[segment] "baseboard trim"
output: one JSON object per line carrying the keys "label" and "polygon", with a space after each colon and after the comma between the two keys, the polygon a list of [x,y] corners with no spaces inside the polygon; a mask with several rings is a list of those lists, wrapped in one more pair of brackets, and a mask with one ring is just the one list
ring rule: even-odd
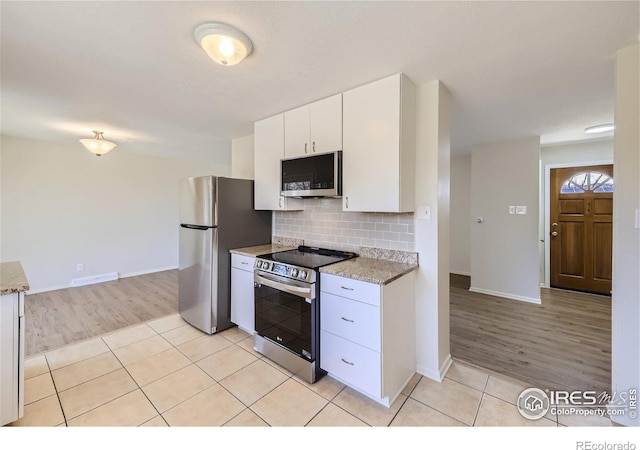
{"label": "baseboard trim", "polygon": [[450,270],[451,275],[452,274],[466,276],[471,276],[471,273],[467,271],[454,270]]}
{"label": "baseboard trim", "polygon": [[48,292],[60,290],[69,288],[72,287],[68,284],[66,285],[52,286],[50,287],[38,289],[31,289],[27,291],[26,290],[26,295],[30,295]]}
{"label": "baseboard trim", "polygon": [[447,372],[452,365],[453,361],[451,354],[447,354],[443,362],[437,371],[432,370],[420,365],[417,366],[416,370],[419,374],[438,382],[441,382],[445,377]]}
{"label": "baseboard trim", "polygon": [[[125,278],[149,274],[170,270],[178,269],[178,266],[168,266],[170,267],[158,268],[149,270],[134,272],[124,274],[120,274],[114,280],[121,278]],[[38,289],[33,289],[26,292],[26,295],[30,295],[66,289],[73,287],[78,287],[82,285],[73,285],[73,281],[70,284],[54,286]],[[109,281],[113,281],[111,280],[102,280],[98,282]],[[94,283],[86,283],[86,285],[98,283],[96,282]]]}
{"label": "baseboard trim", "polygon": [[478,288],[470,287],[468,291],[495,296],[515,300],[536,304],[541,304],[541,300],[539,297],[537,298],[528,297],[511,294],[495,291]]}
{"label": "baseboard trim", "polygon": [[110,281],[114,281],[119,278],[117,272],[103,274],[74,279],[71,282],[71,287],[76,287],[94,284]]}
{"label": "baseboard trim", "polygon": [[143,275],[165,271],[178,269],[178,266],[170,266],[168,267],[151,269],[151,270],[140,271],[136,272],[132,272],[124,274],[120,274],[120,278],[125,278]]}

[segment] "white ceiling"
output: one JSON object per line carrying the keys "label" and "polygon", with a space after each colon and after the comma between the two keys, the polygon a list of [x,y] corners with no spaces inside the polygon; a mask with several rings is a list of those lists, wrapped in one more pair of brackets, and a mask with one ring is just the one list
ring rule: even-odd
{"label": "white ceiling", "polygon": [[[543,143],[586,139],[584,127],[613,121],[615,51],[638,42],[639,33],[639,1],[454,2],[160,2],[5,2],[0,4],[1,36],[1,133],[70,144],[98,129],[119,145],[117,151],[164,156],[207,157],[229,165],[230,139],[251,134],[257,120],[400,71],[418,84],[440,78],[453,94],[452,149],[461,152],[478,143],[540,134]],[[223,67],[210,60],[192,38],[195,26],[208,21],[223,21],[242,29],[254,42],[254,53],[238,66]]]}

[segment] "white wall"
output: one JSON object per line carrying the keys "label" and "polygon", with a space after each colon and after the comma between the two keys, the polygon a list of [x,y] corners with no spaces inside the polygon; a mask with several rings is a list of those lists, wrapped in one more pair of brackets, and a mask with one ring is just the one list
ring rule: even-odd
{"label": "white wall", "polygon": [[566,167],[583,165],[594,162],[613,162],[613,138],[608,138],[603,140],[598,140],[569,144],[542,146],[540,153],[541,164],[540,179],[540,199],[539,216],[540,214],[539,235],[541,240],[545,240],[545,244],[540,246],[539,250],[540,272],[540,283],[546,287],[545,274],[549,257],[549,244],[545,230],[549,205],[547,197],[548,172],[547,167],[548,165],[557,167],[562,166]]}
{"label": "white wall", "polygon": [[451,178],[450,193],[451,197],[450,214],[450,272],[467,276],[471,275],[470,256],[471,209],[471,154],[458,155],[451,158]]}
{"label": "white wall", "polygon": [[[640,112],[640,46],[636,46],[618,51],[616,59],[616,87],[614,153],[615,186],[614,203],[612,307],[612,392],[621,393],[640,388],[640,233],[636,222],[637,211],[640,206]],[[637,409],[623,416],[612,416],[612,420],[625,425],[640,425]]]}
{"label": "white wall", "polygon": [[[22,260],[32,292],[68,287],[72,279],[114,272],[124,276],[178,267],[178,180],[185,177],[209,174],[229,175],[230,167],[217,165],[211,162],[168,159],[127,154],[118,147],[103,157],[96,157],[79,144],[69,145],[1,136],[1,184],[0,261]],[[84,264],[84,272],[77,272],[75,266],[80,263]]]}
{"label": "white wall", "polygon": [[449,329],[449,215],[450,193],[450,94],[441,82],[437,80],[416,86],[416,207],[429,206],[431,210],[431,220],[415,219],[415,248],[419,255],[419,267],[416,277],[416,337],[417,371],[421,374],[439,381],[443,378],[451,363]]}
{"label": "white wall", "polygon": [[[539,286],[539,175],[540,141],[538,136],[530,138],[500,142],[478,146],[472,149],[471,214],[472,218],[471,235],[471,290],[493,295],[536,303],[540,303]],[[527,215],[510,215],[508,206],[527,206]],[[475,222],[478,217],[484,219],[483,223]]]}
{"label": "white wall", "polygon": [[231,149],[231,175],[233,178],[250,179],[255,179],[254,164],[254,135],[252,134],[244,137],[233,139]]}

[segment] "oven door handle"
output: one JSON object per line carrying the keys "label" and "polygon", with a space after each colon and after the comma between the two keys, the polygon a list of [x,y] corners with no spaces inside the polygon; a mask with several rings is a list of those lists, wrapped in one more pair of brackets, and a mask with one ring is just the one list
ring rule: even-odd
{"label": "oven door handle", "polygon": [[266,277],[262,275],[255,274],[255,280],[259,283],[294,295],[310,299],[313,299],[314,297],[311,287],[307,288],[290,285],[273,280]]}

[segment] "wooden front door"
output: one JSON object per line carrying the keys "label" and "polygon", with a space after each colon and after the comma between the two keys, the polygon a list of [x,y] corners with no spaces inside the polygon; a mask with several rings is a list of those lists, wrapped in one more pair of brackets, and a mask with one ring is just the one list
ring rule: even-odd
{"label": "wooden front door", "polygon": [[613,165],[602,165],[598,166],[552,169],[550,183],[551,206],[550,251],[551,286],[555,287],[610,295],[611,289],[612,265],[613,177]]}

